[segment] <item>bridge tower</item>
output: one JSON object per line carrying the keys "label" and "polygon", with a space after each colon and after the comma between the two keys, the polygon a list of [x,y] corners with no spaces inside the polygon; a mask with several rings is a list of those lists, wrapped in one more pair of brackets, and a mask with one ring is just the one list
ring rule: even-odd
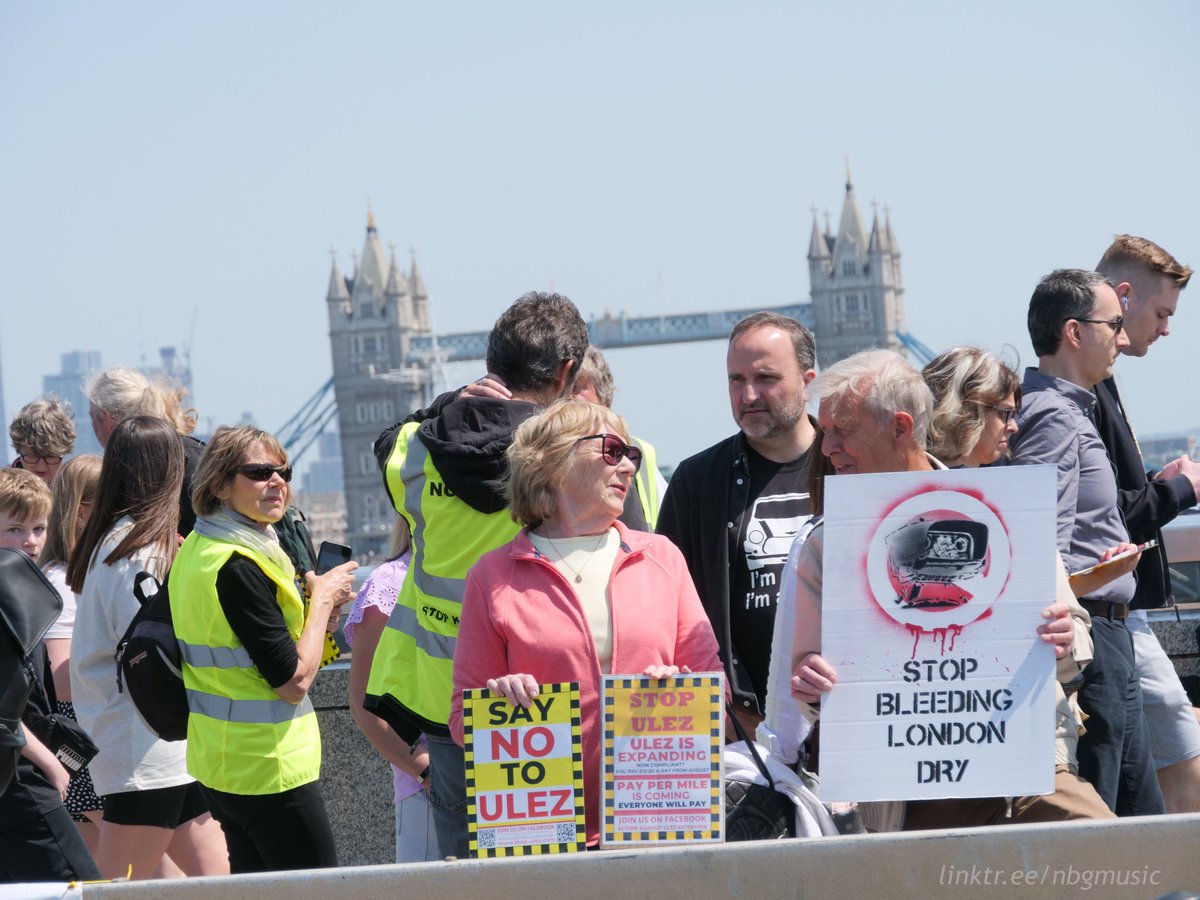
{"label": "bridge tower", "polygon": [[869,238],[864,230],[848,166],[845,195],[837,236],[829,233],[828,220],[822,233],[815,212],[808,256],[810,275],[812,315],[820,367],[825,367],[856,352],[873,348],[886,348],[901,352],[904,348],[897,334],[906,332],[899,248],[892,231],[889,211],[885,210],[883,223],[875,210]]}
{"label": "bridge tower", "polygon": [[369,211],[365,241],[351,278],[342,277],[334,253],[327,299],[334,388],[342,453],[346,505],[346,541],[361,561],[373,555],[380,560],[387,550],[396,516],[385,491],[371,447],[382,430],[431,400],[429,372],[408,364],[412,335],[429,333],[428,298],[414,255],[407,274],[397,263],[394,245],[386,258],[378,236],[373,213]]}

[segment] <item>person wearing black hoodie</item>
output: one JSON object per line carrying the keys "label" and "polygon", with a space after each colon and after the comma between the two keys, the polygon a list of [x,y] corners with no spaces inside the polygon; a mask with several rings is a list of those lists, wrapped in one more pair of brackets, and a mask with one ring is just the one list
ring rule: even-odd
{"label": "person wearing black hoodie", "polygon": [[426,734],[431,765],[426,779],[442,854],[464,858],[468,852],[464,751],[450,740],[448,725],[452,690],[453,658],[467,570],[485,553],[510,541],[520,528],[508,512],[504,491],[505,453],[519,424],[552,401],[569,393],[588,346],[587,327],[575,306],[563,295],[531,292],[522,296],[500,316],[488,337],[487,371],[500,377],[513,395],[511,401],[449,393],[386,430],[373,445],[390,498],[409,529],[413,558],[394,610],[377,646],[363,706],[387,722],[410,745]]}

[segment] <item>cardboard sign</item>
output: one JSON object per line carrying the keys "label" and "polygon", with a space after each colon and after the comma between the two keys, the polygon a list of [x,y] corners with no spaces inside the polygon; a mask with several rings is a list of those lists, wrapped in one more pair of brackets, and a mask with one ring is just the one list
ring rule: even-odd
{"label": "cardboard sign", "polygon": [[724,709],[723,674],[707,674],[681,675],[661,680],[629,676],[605,676],[603,680],[604,730],[601,784],[603,793],[601,844],[718,842],[723,839],[722,760]]}
{"label": "cardboard sign", "polygon": [[483,689],[463,691],[464,740],[469,829],[469,849],[472,857],[491,857],[583,851],[586,841],[584,812],[580,702],[577,683],[540,684],[540,693],[528,710],[511,704],[507,699]]}
{"label": "cardboard sign", "polygon": [[1056,670],[1053,648],[1036,635],[1043,609],[1056,600],[1056,483],[1052,466],[1019,467],[832,477],[826,480],[821,654],[837,670],[838,682],[821,704],[820,797],[827,802],[1011,796],[1053,792]]}

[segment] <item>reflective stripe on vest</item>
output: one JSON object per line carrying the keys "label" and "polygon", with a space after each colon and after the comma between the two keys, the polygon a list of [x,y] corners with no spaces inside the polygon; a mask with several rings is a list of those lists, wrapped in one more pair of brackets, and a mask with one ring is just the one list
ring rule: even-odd
{"label": "reflective stripe on vest", "polygon": [[292,578],[255,550],[192,532],[181,547],[171,571],[169,583],[174,626],[183,662],[183,674],[190,712],[187,741],[188,772],[206,787],[233,794],[254,795],[279,793],[317,780],[320,774],[321,740],[315,712],[308,698],[295,705],[283,699],[261,674],[224,614],[216,586],[217,575],[235,552],[252,561],[269,581],[289,638],[295,642],[302,634],[306,618],[305,607]]}
{"label": "reflective stripe on vest", "polygon": [[298,704],[292,704],[282,699],[272,700],[239,700],[188,689],[187,694],[190,711],[218,720],[231,723],[276,725],[315,712],[311,701],[307,696]]}
{"label": "reflective stripe on vest", "polygon": [[412,540],[413,554],[410,569],[417,585],[424,594],[455,601],[461,604],[465,591],[465,577],[460,579],[430,575],[425,569],[424,562],[425,535],[426,525],[422,503],[422,492],[428,480],[423,477],[426,462],[429,455],[425,445],[414,433],[409,441],[406,455],[401,468],[401,476],[404,481],[404,497],[405,507],[413,519]]}
{"label": "reflective stripe on vest", "polygon": [[413,637],[418,647],[431,657],[453,661],[456,646],[456,637],[430,631],[421,624],[415,610],[397,603],[389,620],[388,627],[395,628]]}
{"label": "reflective stripe on vest", "polygon": [[177,640],[183,661],[189,665],[196,667],[209,667],[222,669],[243,668],[254,668],[253,662],[244,646],[234,648],[216,647]]}

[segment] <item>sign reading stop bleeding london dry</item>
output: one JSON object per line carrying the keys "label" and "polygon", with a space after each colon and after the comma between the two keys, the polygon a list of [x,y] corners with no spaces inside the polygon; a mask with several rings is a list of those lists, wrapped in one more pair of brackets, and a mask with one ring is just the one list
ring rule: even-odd
{"label": "sign reading stop bleeding london dry", "polygon": [[821,704],[820,795],[825,802],[983,797],[1043,794],[1053,791],[1055,651],[1035,634],[1044,608],[1054,602],[1056,582],[1056,487],[1053,467],[1008,468],[845,476],[826,479],[821,653],[837,672],[838,682]]}
{"label": "sign reading stop bleeding london dry", "polygon": [[539,694],[527,710],[484,689],[463,691],[463,713],[470,854],[476,858],[582,851],[585,847],[585,815],[584,811],[580,704],[577,682],[539,685]]}
{"label": "sign reading stop bleeding london dry", "polygon": [[682,675],[661,679],[627,676],[604,676],[603,685],[604,732],[601,781],[603,823],[600,842],[605,845],[640,843],[720,842],[723,838],[723,804],[721,750],[723,743],[723,675],[715,673]]}

